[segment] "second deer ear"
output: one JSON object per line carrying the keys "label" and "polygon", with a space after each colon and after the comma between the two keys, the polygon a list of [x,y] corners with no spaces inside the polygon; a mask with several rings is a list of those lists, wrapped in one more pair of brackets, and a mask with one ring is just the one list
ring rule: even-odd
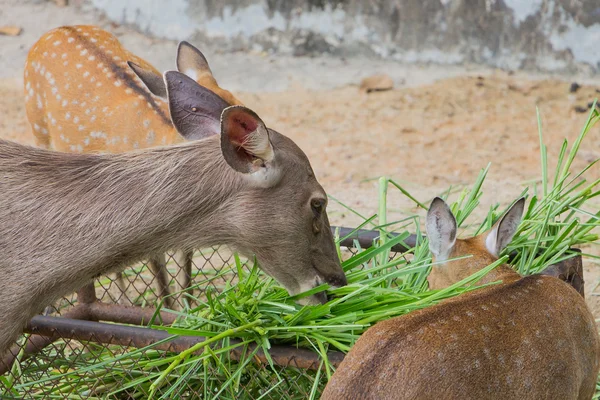
{"label": "second deer ear", "polygon": [[456,240],[457,228],[456,220],[449,207],[441,198],[436,197],[432,202],[427,213],[426,224],[427,237],[429,241],[429,247],[431,252],[437,261],[443,261],[448,259]]}
{"label": "second deer ear", "polygon": [[224,158],[231,167],[239,172],[246,173],[250,173],[269,168],[268,164],[274,159],[274,151],[271,142],[268,129],[258,115],[251,110],[243,106],[230,106],[223,112],[221,120],[221,146]]}
{"label": "second deer ear", "polygon": [[222,112],[230,105],[227,102],[210,90],[201,86],[191,78],[183,74],[176,71],[169,71],[164,74],[164,81],[166,85],[169,109],[172,121],[176,129],[182,136],[188,140],[195,140],[219,134],[221,130],[220,121]]}
{"label": "second deer ear", "polygon": [[159,97],[163,98],[167,98],[167,93],[165,84],[163,80],[163,76],[156,72],[149,69],[146,69],[131,61],[127,61],[127,64],[146,86],[151,93]]}
{"label": "second deer ear", "polygon": [[493,227],[487,235],[485,241],[487,250],[494,256],[498,257],[501,252],[512,240],[521,221],[525,203],[525,198],[521,198],[515,202],[515,203]]}
{"label": "second deer ear", "polygon": [[178,46],[176,62],[178,71],[185,74],[191,78],[197,81],[201,75],[206,74],[213,75],[208,63],[208,62],[202,52],[186,41],[181,41]]}

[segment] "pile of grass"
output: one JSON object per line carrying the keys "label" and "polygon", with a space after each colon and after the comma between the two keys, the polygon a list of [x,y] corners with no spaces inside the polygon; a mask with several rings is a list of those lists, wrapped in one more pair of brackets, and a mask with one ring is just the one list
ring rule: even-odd
{"label": "pile of grass", "polygon": [[[325,285],[293,298],[273,280],[265,276],[254,262],[249,268],[236,256],[232,267],[240,277],[239,281],[220,290],[206,290],[203,297],[194,298],[196,306],[181,312],[177,323],[173,327],[152,326],[175,335],[204,336],[207,340],[180,354],[166,354],[151,348],[135,349],[116,355],[108,348],[92,346],[91,351],[63,361],[63,367],[42,375],[24,374],[10,382],[14,394],[33,389],[60,397],[67,391],[101,398],[185,398],[194,394],[205,399],[293,399],[318,398],[323,386],[334,371],[327,356],[331,350],[347,352],[363,332],[378,321],[405,314],[475,288],[472,284],[489,271],[507,260],[509,252],[516,252],[514,267],[524,275],[538,272],[550,265],[575,255],[570,249],[596,242],[600,216],[593,199],[600,194],[600,179],[586,181],[586,173],[596,161],[579,171],[573,171],[573,162],[585,137],[600,117],[594,108],[570,150],[566,139],[559,153],[556,170],[550,175],[547,166],[547,157],[540,130],[542,177],[523,191],[529,204],[515,238],[498,261],[470,277],[442,290],[428,290],[426,280],[431,264],[427,241],[422,237],[419,215],[410,215],[401,221],[387,222],[387,197],[393,195],[407,196],[419,208],[425,209],[427,203],[419,202],[395,181],[380,178],[380,205],[378,214],[367,218],[360,227],[373,227],[381,231],[381,237],[373,247],[364,249],[345,259],[343,266],[348,278],[348,286],[331,290]],[[481,223],[468,223],[469,217],[479,204],[489,165],[480,172],[473,185],[458,192],[450,190],[442,197],[455,197],[450,205],[464,234],[476,234],[487,230],[505,210],[494,204]],[[275,344],[308,348],[319,354],[322,368],[316,372],[276,366],[268,356],[270,347]],[[295,300],[326,289],[332,298],[327,304],[301,307]],[[410,231],[417,234],[417,246],[402,254],[392,254],[390,248],[407,239]],[[256,365],[255,356],[259,350],[267,355],[269,365]],[[211,287],[211,280],[219,278],[218,274],[198,283],[197,288]],[[238,362],[230,356],[231,349],[239,349],[243,355]],[[388,235],[391,226],[402,233],[396,236]],[[595,257],[583,251],[583,257]],[[345,250],[338,247],[341,257]],[[223,274],[232,272],[224,268]]]}

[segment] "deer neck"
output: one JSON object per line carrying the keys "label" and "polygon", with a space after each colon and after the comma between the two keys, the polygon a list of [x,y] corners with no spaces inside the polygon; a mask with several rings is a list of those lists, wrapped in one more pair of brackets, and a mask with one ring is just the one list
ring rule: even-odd
{"label": "deer neck", "polygon": [[[0,170],[9,184],[0,186],[3,192],[0,233],[2,240],[0,278],[10,289],[8,301],[1,296],[2,304],[17,303],[30,298],[30,308],[43,307],[60,296],[75,291],[94,277],[144,259],[150,255],[172,249],[188,249],[232,242],[235,232],[228,222],[228,212],[235,207],[237,193],[243,192],[243,179],[223,161],[217,136],[200,141],[130,153],[98,155],[57,153],[5,142],[0,143],[0,151],[5,157],[0,160]],[[28,207],[24,205],[37,203],[38,207]],[[30,278],[34,270],[36,279]]]}
{"label": "deer neck", "polygon": [[[439,264],[434,264],[428,278],[431,289],[441,289],[460,281],[480,271],[487,266],[495,262],[497,259],[493,257],[474,254],[472,257],[454,260]],[[478,285],[499,281],[506,283],[520,279],[521,276],[506,264],[502,264],[492,270],[475,283]]]}

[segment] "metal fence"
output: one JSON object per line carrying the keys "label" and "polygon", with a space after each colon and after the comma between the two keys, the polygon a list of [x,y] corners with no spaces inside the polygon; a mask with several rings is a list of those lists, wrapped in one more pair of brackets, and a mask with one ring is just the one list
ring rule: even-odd
{"label": "metal fence", "polygon": [[[154,276],[143,263],[126,269],[124,273],[100,277],[77,293],[63,298],[42,314],[33,318],[25,330],[25,334],[0,363],[0,397],[24,399],[33,398],[109,398],[126,399],[145,398],[149,395],[147,387],[132,385],[131,390],[121,390],[118,396],[109,397],[105,394],[136,381],[139,368],[132,368],[132,363],[149,363],[144,373],[151,374],[160,372],[152,367],[152,360],[183,351],[205,339],[197,336],[180,336],[174,340],[164,341],[170,335],[165,331],[143,327],[151,320],[156,324],[171,324],[177,314],[156,310],[157,292]],[[257,352],[253,363],[241,378],[236,399],[304,399],[310,396],[307,388],[322,387],[326,383],[324,375],[315,373],[319,368],[320,358],[312,350],[283,346],[273,346],[269,353],[277,368],[266,368],[267,359],[261,351]],[[193,282],[203,282],[194,295],[201,296],[208,286],[220,290],[237,279],[231,252],[224,248],[215,247],[194,253]],[[583,280],[580,256],[548,268],[547,273],[569,281],[583,294]],[[342,253],[346,258],[356,253],[355,245],[365,248],[371,247],[379,232],[359,230],[340,244],[346,248]],[[199,393],[196,388],[203,386],[196,381],[206,378],[190,373],[187,388],[180,389],[176,397],[170,397],[165,386],[155,394],[172,398],[204,398],[207,393]],[[104,366],[111,374],[99,374],[97,369],[90,368],[118,355],[127,353],[140,348],[135,354]],[[401,245],[394,246],[390,255],[393,259],[415,244],[416,236],[411,236]],[[168,263],[168,270],[173,282],[177,279],[180,269],[176,259],[171,256]],[[330,352],[329,359],[333,365],[339,365],[344,356],[340,352]],[[232,360],[240,359],[240,350],[233,350],[230,355]],[[340,227],[340,236],[345,236],[353,230]],[[222,373],[215,368],[214,375]]]}

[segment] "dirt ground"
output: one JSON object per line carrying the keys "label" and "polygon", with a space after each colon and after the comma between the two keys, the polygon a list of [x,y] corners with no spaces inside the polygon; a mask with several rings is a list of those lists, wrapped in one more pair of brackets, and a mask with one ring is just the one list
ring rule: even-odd
{"label": "dirt ground", "polygon": [[[291,137],[308,155],[319,179],[329,194],[367,216],[377,213],[377,177],[385,175],[403,184],[412,194],[425,203],[451,186],[470,185],[483,167],[492,162],[481,205],[474,217],[485,215],[488,205],[499,202],[503,207],[520,194],[525,185],[540,177],[540,150],[535,106],[539,107],[551,171],[563,140],[568,138],[570,145],[585,123],[587,113],[576,112],[575,107],[585,107],[600,94],[600,78],[583,80],[578,77],[556,77],[457,67],[409,66],[374,60],[286,59],[256,54],[221,54],[212,50],[209,60],[220,83],[263,117],[267,125]],[[3,67],[0,82],[0,137],[32,145],[32,136],[26,121],[23,101],[21,69],[26,51],[42,32],[67,21],[97,22],[102,26],[109,26],[102,18],[76,10],[65,11],[73,14],[73,19],[41,17],[42,13],[57,12],[52,5],[30,2],[19,3],[2,0],[3,4],[30,8],[22,24],[30,29],[19,38],[0,38],[0,48],[14,49],[13,60],[0,60]],[[135,53],[147,58],[160,68],[173,63],[175,43],[147,38],[125,27],[112,27]],[[600,264],[589,260],[585,262],[586,297],[596,316],[600,318],[600,302],[596,288],[600,282]],[[367,94],[359,91],[358,86],[361,77],[378,72],[388,72],[397,84],[393,90]],[[575,168],[581,168],[600,156],[600,127],[596,126],[586,140],[574,164]],[[390,219],[415,211],[414,205],[396,190],[389,190]],[[332,201],[330,211],[331,224],[351,226],[361,220]],[[576,93],[569,92],[570,82],[576,79],[583,85]],[[588,177],[599,177],[600,167],[589,172]],[[32,13],[41,16],[37,23],[30,22]],[[586,250],[599,255],[599,245]]]}

